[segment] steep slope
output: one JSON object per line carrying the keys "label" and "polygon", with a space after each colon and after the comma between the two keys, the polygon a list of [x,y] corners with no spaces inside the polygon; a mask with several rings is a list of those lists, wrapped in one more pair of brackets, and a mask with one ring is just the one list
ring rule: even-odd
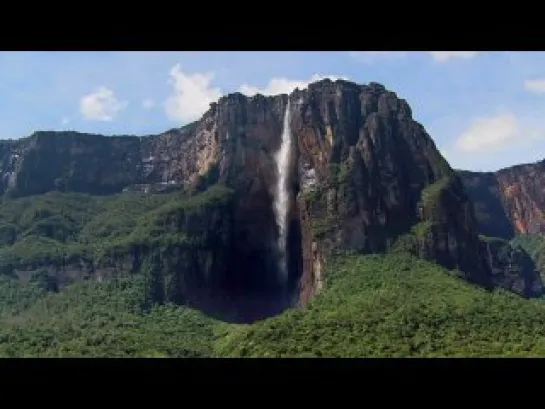
{"label": "steep slope", "polygon": [[470,197],[475,204],[479,230],[483,234],[488,236],[499,237],[510,240],[516,234],[545,234],[545,160],[540,162],[515,166],[503,169],[493,173],[486,173],[462,171],[458,172]]}
{"label": "steep slope", "polygon": [[464,171],[457,171],[458,174],[461,179],[465,189],[473,204],[475,214],[479,233],[491,237],[498,237],[508,240],[515,236],[515,230],[509,217],[504,208],[501,195],[495,174],[490,172],[485,173]]}
{"label": "steep slope", "polygon": [[533,260],[537,269],[539,270],[543,280],[545,277],[545,236],[541,235],[533,235],[525,234],[523,235],[519,235],[511,241],[512,245],[522,248]]}
{"label": "steep slope", "polygon": [[107,138],[96,135],[81,134],[73,132],[37,132],[30,137],[14,141],[2,141],[0,150],[2,177],[0,185],[0,192],[13,196],[25,196],[39,194],[54,190],[77,192],[92,194],[108,194],[118,192],[126,186],[138,180],[140,159],[139,148],[139,139],[134,137],[123,137]]}
{"label": "steep slope", "polygon": [[421,125],[412,119],[412,113],[407,103],[377,83],[361,86],[341,81],[324,81],[309,86],[308,90],[293,93],[294,100],[300,99],[300,115],[293,118],[293,133],[298,136],[300,180],[303,180],[299,204],[303,212],[307,211],[313,227],[303,238],[303,242],[322,249],[326,255],[329,248],[339,247],[366,252],[380,252],[389,250],[413,226],[419,223],[419,237],[414,242],[414,252],[451,268],[459,268],[469,280],[485,285],[489,284],[488,270],[480,251],[470,204],[460,182]]}
{"label": "steep slope", "polygon": [[516,240],[511,242],[497,237],[493,238],[482,236],[481,238],[484,246],[486,258],[491,270],[493,283],[497,286],[509,289],[521,295],[529,297],[535,297],[540,296],[543,292],[543,278],[542,276],[545,271],[537,262],[538,258],[529,254],[527,247],[519,244]]}
{"label": "steep slope", "polygon": [[538,294],[542,291],[542,280],[545,275],[545,249],[541,244],[545,230],[545,160],[532,164],[518,165],[495,172],[477,172],[461,171],[457,172],[474,206],[478,230],[484,237],[488,262],[491,267],[494,282],[506,288],[516,289],[520,294],[523,287],[527,289],[521,293],[529,296]]}
{"label": "steep slope", "polygon": [[[22,209],[27,197],[55,190],[65,193],[46,196],[62,202],[75,192],[90,194],[80,214],[68,216],[69,210],[35,209],[24,214],[7,214],[1,227],[0,271],[26,279],[45,273],[61,286],[86,277],[101,279],[137,272],[146,276],[149,295],[154,301],[192,304],[224,318],[248,321],[277,312],[288,305],[304,305],[318,293],[325,279],[323,272],[333,250],[344,249],[365,253],[408,251],[459,272],[464,278],[488,288],[497,283],[515,291],[528,288],[539,290],[540,278],[510,271],[514,279],[503,279],[504,269],[496,269],[492,278],[489,254],[479,239],[472,205],[458,176],[441,156],[427,132],[413,119],[409,104],[379,84],[359,85],[350,82],[323,80],[288,95],[247,97],[237,93],[222,97],[196,122],[160,135],[145,137],[107,137],[74,133],[39,132],[24,140],[0,142],[2,161],[0,191],[5,193],[3,208]],[[293,147],[289,169],[290,200],[288,239],[288,281],[286,286],[278,279],[276,245],[278,232],[273,209],[273,196],[277,178],[274,155],[278,151],[288,97],[291,103],[291,128]],[[114,206],[105,211],[104,204],[110,199],[129,208],[135,203],[142,212],[131,219],[125,228],[113,222]],[[116,233],[111,235],[101,220],[111,222]],[[183,193],[157,194],[180,188]]]}

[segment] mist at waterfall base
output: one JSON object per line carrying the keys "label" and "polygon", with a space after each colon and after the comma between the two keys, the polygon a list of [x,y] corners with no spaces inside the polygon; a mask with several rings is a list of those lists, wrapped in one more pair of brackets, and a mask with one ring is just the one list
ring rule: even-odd
{"label": "mist at waterfall base", "polygon": [[290,202],[289,175],[291,148],[290,113],[290,101],[288,100],[284,115],[283,126],[281,138],[281,145],[275,156],[278,177],[276,187],[274,199],[274,206],[276,221],[279,229],[279,233],[277,245],[278,253],[278,268],[281,281],[285,283],[288,277],[288,270],[286,252],[287,248],[288,216]]}

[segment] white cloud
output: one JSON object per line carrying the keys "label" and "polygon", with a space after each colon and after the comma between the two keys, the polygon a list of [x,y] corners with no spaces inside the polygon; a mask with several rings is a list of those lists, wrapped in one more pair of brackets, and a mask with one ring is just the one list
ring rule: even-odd
{"label": "white cloud", "polygon": [[150,110],[151,109],[155,106],[155,102],[151,99],[147,98],[149,99],[144,99],[142,102],[142,108],[146,110]]}
{"label": "white cloud", "polygon": [[407,52],[401,51],[353,51],[348,53],[351,57],[361,62],[367,63],[371,63],[376,61],[385,60],[393,60],[402,58],[407,56]]}
{"label": "white cloud", "polygon": [[290,93],[297,88],[302,89],[306,88],[309,84],[323,79],[328,78],[334,81],[338,79],[348,79],[345,77],[327,75],[325,76],[317,74],[313,74],[307,81],[299,80],[292,80],[282,77],[272,78],[264,88],[261,88],[245,84],[240,87],[240,92],[248,96],[252,96],[259,93],[266,96],[271,95],[286,94]]}
{"label": "white cloud", "polygon": [[80,101],[80,112],[85,119],[97,121],[112,121],[118,113],[121,110],[127,106],[127,101],[118,101],[112,90],[111,90],[101,85],[95,92],[83,96]]}
{"label": "white cloud", "polygon": [[62,125],[67,125],[70,121],[71,120],[67,117],[63,117],[61,123],[62,121]]}
{"label": "white cloud", "polygon": [[467,130],[460,135],[455,144],[456,149],[465,153],[478,153],[480,154],[507,148],[511,144],[521,144],[545,138],[544,127],[534,124],[532,126],[522,124],[520,120],[512,113],[503,113],[495,116],[478,118],[469,126]]}
{"label": "white cloud", "polygon": [[165,101],[165,111],[168,118],[172,120],[185,122],[197,119],[208,109],[210,104],[221,97],[221,92],[219,88],[212,88],[211,83],[214,77],[214,73],[199,73],[187,74],[182,71],[180,64],[176,64],[170,71],[170,78],[169,83],[173,85],[173,94]]}
{"label": "white cloud", "polygon": [[462,59],[470,59],[476,56],[480,52],[472,51],[433,51],[429,53],[434,60],[438,62],[445,62],[451,59],[459,58]]}
{"label": "white cloud", "polygon": [[534,80],[525,80],[524,85],[525,89],[531,92],[541,94],[541,93],[545,93],[545,79],[536,79]]}

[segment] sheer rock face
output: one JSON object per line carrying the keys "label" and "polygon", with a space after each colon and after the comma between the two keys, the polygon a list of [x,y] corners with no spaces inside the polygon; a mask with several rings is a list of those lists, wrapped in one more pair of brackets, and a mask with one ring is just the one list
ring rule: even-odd
{"label": "sheer rock face", "polygon": [[[225,218],[230,221],[229,256],[214,262],[221,266],[222,284],[230,295],[260,298],[279,297],[278,304],[305,304],[323,287],[325,266],[332,251],[347,250],[366,252],[392,251],[407,242],[409,250],[452,269],[459,269],[468,280],[487,286],[492,284],[490,264],[485,249],[477,237],[473,207],[458,176],[439,153],[425,129],[413,119],[409,104],[379,84],[359,85],[349,82],[324,80],[310,85],[306,90],[296,90],[290,95],[292,144],[290,168],[289,250],[288,254],[289,276],[287,285],[279,282],[276,249],[278,230],[273,209],[274,194],[278,177],[274,156],[280,145],[287,95],[247,97],[237,93],[220,98],[197,122],[157,135],[145,137],[109,137],[66,132],[41,132],[22,140],[0,142],[1,175],[0,192],[14,196],[29,195],[54,190],[109,194],[127,189],[160,190],[169,187],[203,190],[217,182],[226,185],[234,191],[234,197]],[[527,230],[536,224],[524,215]],[[502,178],[503,186],[514,183],[509,178]],[[511,209],[521,209],[521,205],[512,204]]]}
{"label": "sheer rock face", "polygon": [[474,206],[474,210],[478,226],[479,233],[488,237],[498,237],[508,239],[514,237],[515,232],[512,223],[504,209],[499,188],[496,177],[493,173],[483,173],[464,171],[457,171],[460,177],[468,194],[472,201]]}
{"label": "sheer rock face", "polygon": [[[468,279],[486,285],[490,284],[490,275],[476,233],[471,205],[458,178],[439,153],[422,126],[413,120],[408,103],[378,84],[360,86],[349,82],[324,80],[291,94],[291,129],[294,146],[290,165],[292,200],[290,212],[290,277],[298,283],[301,304],[309,300],[323,284],[323,272],[328,255],[332,250],[343,249],[367,252],[387,251],[415,224],[429,221],[429,227],[418,242],[419,253],[448,267],[460,269]],[[195,174],[206,177],[212,168],[215,174],[211,181],[219,181],[234,188],[238,196],[235,219],[237,243],[242,259],[257,270],[251,274],[273,275],[275,268],[274,245],[277,233],[272,206],[277,175],[273,155],[279,147],[287,96],[248,98],[240,94],[232,94],[214,103],[194,130],[191,155],[185,157],[183,183],[196,183]],[[423,205],[423,193],[428,186],[434,186],[433,193]]]}
{"label": "sheer rock face", "polygon": [[488,238],[483,241],[486,256],[491,269],[493,283],[497,286],[507,288],[521,296],[532,297],[540,296],[544,290],[539,271],[531,257],[520,247],[511,245],[509,241],[499,238]]}
{"label": "sheer rock face", "polygon": [[495,172],[475,172],[459,171],[460,175],[465,187],[475,204],[478,221],[479,232],[488,236],[510,239],[516,234],[545,234],[545,161],[532,164],[520,165],[508,168]]}
{"label": "sheer rock face", "polygon": [[534,264],[525,250],[508,242],[516,236],[522,234],[537,235],[545,235],[545,160],[533,164],[519,165],[493,172],[479,172],[457,171],[474,205],[478,232],[485,237],[485,250],[495,284],[509,289],[526,296],[537,296],[544,292],[541,278],[545,272]]}
{"label": "sheer rock face", "polygon": [[[475,222],[471,205],[458,178],[436,149],[435,145],[422,126],[413,120],[411,110],[407,102],[378,84],[362,86],[342,81],[332,82],[327,80],[310,85],[308,90],[295,92],[292,96],[296,109],[292,122],[292,130],[298,141],[298,170],[301,189],[300,196],[305,202],[313,227],[311,234],[303,235],[303,254],[312,254],[318,246],[323,255],[336,248],[367,252],[389,251],[414,224],[426,225],[417,241],[415,252],[450,268],[458,268],[470,280],[485,285],[490,285],[489,269],[482,255],[482,250],[475,232]],[[309,263],[304,269],[304,274],[314,275],[314,279],[305,279],[302,283],[321,283],[323,279],[315,270],[322,270],[321,263]]]}
{"label": "sheer rock face", "polygon": [[499,187],[503,200],[506,211],[517,233],[528,234],[545,234],[545,160],[535,164],[517,166],[497,172],[497,178]]}

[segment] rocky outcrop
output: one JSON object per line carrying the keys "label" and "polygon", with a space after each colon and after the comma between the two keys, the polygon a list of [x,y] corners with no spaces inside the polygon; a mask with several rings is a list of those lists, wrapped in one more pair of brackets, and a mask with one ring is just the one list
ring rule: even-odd
{"label": "rocky outcrop", "polygon": [[512,290],[526,296],[536,296],[543,292],[542,279],[545,271],[541,263],[532,266],[533,262],[542,258],[540,251],[535,254],[526,253],[525,248],[518,245],[519,238],[526,245],[526,237],[535,237],[537,241],[545,232],[545,161],[536,163],[511,167],[495,172],[477,172],[461,171],[457,172],[474,206],[478,230],[485,238],[483,244],[495,284]]}
{"label": "rocky outcrop", "polygon": [[476,219],[479,233],[486,236],[503,238],[509,240],[516,234],[510,219],[504,209],[498,182],[494,173],[483,173],[464,171],[457,171],[460,177],[465,189],[473,204]]}
{"label": "rocky outcrop", "polygon": [[545,233],[545,160],[534,164],[521,165],[498,171],[496,175],[499,187],[502,197],[505,209],[517,233],[532,234]]}
{"label": "rocky outcrop", "polygon": [[[422,245],[422,254],[448,267],[462,270],[468,279],[487,286],[490,282],[489,272],[479,247],[471,205],[458,178],[440,154],[422,126],[413,120],[411,110],[407,103],[379,84],[359,85],[348,82],[323,80],[291,94],[291,129],[295,146],[291,160],[292,190],[290,243],[301,241],[300,258],[290,257],[290,277],[298,282],[300,299],[303,303],[314,295],[321,285],[324,265],[331,250],[338,248],[367,252],[388,251],[401,236],[417,223],[430,221],[430,229]],[[279,147],[283,118],[288,96],[264,97],[260,95],[248,98],[239,93],[220,98],[193,129],[190,154],[178,176],[186,183],[198,183],[197,178],[207,178],[212,168],[214,175],[211,180],[226,184],[237,192],[235,219],[240,256],[252,270],[261,272],[258,280],[263,280],[267,266],[274,265],[274,248],[277,232],[272,208],[273,190],[276,179],[273,155]],[[432,186],[430,195],[426,195],[426,189]],[[293,239],[300,231],[301,239]]]}
{"label": "rocky outcrop", "polygon": [[532,164],[520,165],[489,173],[460,171],[458,172],[470,197],[475,204],[479,230],[484,235],[509,239],[513,238],[517,234],[545,234],[545,160]]}
{"label": "rocky outcrop", "polygon": [[129,184],[139,181],[141,164],[138,137],[116,137],[112,138],[69,132],[37,132],[30,137],[15,141],[1,141],[0,156],[2,154],[0,192],[13,196],[25,196],[39,194],[54,190],[91,193],[92,194],[109,194],[118,192]]}
{"label": "rocky outcrop", "polygon": [[494,284],[501,287],[510,289],[520,295],[527,297],[534,297],[542,295],[544,288],[539,271],[531,257],[520,246],[512,245],[506,240],[495,238],[483,238],[483,244],[485,248],[487,260],[491,268],[492,277]]}
{"label": "rocky outcrop", "polygon": [[[451,268],[457,268],[464,272],[469,280],[485,285],[489,284],[488,269],[480,252],[471,205],[458,178],[437,150],[434,143],[422,126],[413,120],[411,110],[407,103],[378,84],[362,86],[343,81],[332,82],[328,80],[309,85],[308,90],[297,91],[291,96],[297,107],[292,123],[292,130],[298,141],[298,167],[301,186],[300,196],[306,203],[312,221],[314,240],[309,240],[307,246],[318,246],[326,256],[333,247],[365,252],[381,252],[390,250],[415,224],[423,223],[430,228],[421,234],[426,238],[417,242],[419,254]],[[313,253],[310,247],[303,253]]]}

